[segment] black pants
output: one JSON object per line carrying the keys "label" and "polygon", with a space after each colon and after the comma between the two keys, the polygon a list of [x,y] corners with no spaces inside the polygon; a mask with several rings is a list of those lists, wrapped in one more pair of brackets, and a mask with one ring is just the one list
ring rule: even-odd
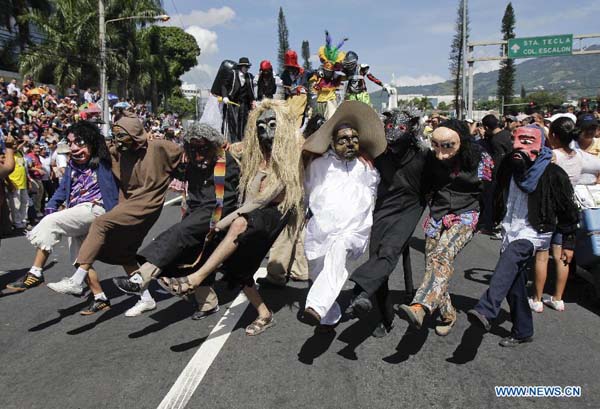
{"label": "black pants", "polygon": [[239,106],[223,104],[223,123],[222,132],[229,138],[229,142],[233,143],[241,141],[243,138],[248,116],[250,109],[248,105],[242,102]]}
{"label": "black pants", "polygon": [[532,314],[528,303],[526,287],[527,280],[526,273],[526,267],[529,260],[535,255],[534,245],[528,240],[521,239],[511,242],[501,254],[492,277],[489,288],[480,299],[475,309],[489,320],[495,319],[499,313],[502,301],[506,298],[508,302],[513,326],[511,332],[515,338],[521,339],[533,336],[533,323]]}
{"label": "black pants", "polygon": [[374,215],[374,222],[371,233],[369,251],[370,259],[354,271],[350,279],[358,285],[371,296],[386,282],[396,266],[403,251],[408,244],[424,210],[422,206],[417,204],[401,212],[378,217],[378,211]]}
{"label": "black pants", "polygon": [[170,270],[175,269],[177,264],[183,264],[194,261],[202,249],[206,235],[209,231],[210,221],[212,209],[202,208],[197,208],[185,216],[182,221],[172,226],[157,237],[149,244],[138,253],[140,261],[147,261],[158,267],[164,271],[171,272]]}
{"label": "black pants", "polygon": [[[376,211],[374,215],[374,222],[371,233],[369,252],[370,256],[368,260],[354,271],[350,279],[370,296],[375,294],[377,303],[386,324],[391,324],[392,316],[387,301],[389,293],[388,280],[403,253],[408,247],[409,241],[420,219],[424,209],[419,203],[398,213],[387,214],[383,216]],[[404,266],[405,272],[405,283],[407,291],[413,291],[412,284],[412,271],[406,271],[411,267],[408,259]]]}

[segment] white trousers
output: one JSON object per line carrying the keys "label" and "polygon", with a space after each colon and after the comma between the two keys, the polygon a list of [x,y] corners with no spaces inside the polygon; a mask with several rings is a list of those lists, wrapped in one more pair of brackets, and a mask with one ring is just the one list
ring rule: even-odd
{"label": "white trousers", "polygon": [[17,228],[25,228],[27,221],[27,214],[29,203],[29,197],[27,189],[19,189],[9,193],[9,203],[11,214],[12,221],[13,225]]}
{"label": "white trousers", "polygon": [[341,318],[341,309],[336,300],[340,293],[347,279],[349,274],[345,266],[346,264],[347,250],[342,240],[338,240],[333,243],[324,256],[314,259],[308,261],[309,271],[309,275],[313,283],[309,291],[306,302],[306,308],[310,307],[318,313],[321,318],[321,324],[330,325],[336,324]]}
{"label": "white trousers", "polygon": [[60,241],[63,236],[67,236],[71,263],[75,262],[81,245],[86,236],[91,225],[96,218],[105,213],[105,209],[101,206],[90,203],[84,203],[59,211],[46,216],[29,232],[27,236],[32,245],[40,249],[51,252],[54,246]]}

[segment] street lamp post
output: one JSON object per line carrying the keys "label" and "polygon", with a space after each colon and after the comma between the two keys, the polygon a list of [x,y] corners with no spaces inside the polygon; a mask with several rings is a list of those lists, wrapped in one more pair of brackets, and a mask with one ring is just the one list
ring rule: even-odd
{"label": "street lamp post", "polygon": [[165,22],[171,18],[167,15],[147,16],[132,16],[113,19],[105,20],[105,15],[104,0],[98,0],[99,8],[99,31],[100,53],[100,83],[102,99],[102,122],[103,120],[102,130],[105,137],[109,137],[109,124],[108,89],[108,84],[106,72],[106,27],[108,23],[126,20],[142,19],[159,20]]}

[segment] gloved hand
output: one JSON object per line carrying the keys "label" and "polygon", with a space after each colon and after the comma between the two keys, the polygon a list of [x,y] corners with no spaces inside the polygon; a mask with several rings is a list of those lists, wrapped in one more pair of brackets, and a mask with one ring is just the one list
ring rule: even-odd
{"label": "gloved hand", "polygon": [[230,102],[229,98],[228,97],[224,97],[223,99],[223,103],[225,104],[229,104]]}
{"label": "gloved hand", "polygon": [[54,208],[50,208],[46,207],[44,211],[44,213],[46,216],[50,214],[54,213],[58,210]]}

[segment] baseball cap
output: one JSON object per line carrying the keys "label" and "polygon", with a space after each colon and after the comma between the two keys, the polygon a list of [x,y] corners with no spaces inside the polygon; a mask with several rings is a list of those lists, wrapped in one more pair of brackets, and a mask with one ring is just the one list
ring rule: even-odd
{"label": "baseball cap", "polygon": [[570,113],[557,113],[548,118],[547,120],[551,122],[554,122],[556,119],[564,117],[571,119],[573,122],[577,122],[577,118],[574,114]]}
{"label": "baseball cap", "polygon": [[599,124],[598,121],[592,113],[584,113],[579,116],[577,120],[576,125],[579,129],[586,130],[592,128],[598,127]]}

